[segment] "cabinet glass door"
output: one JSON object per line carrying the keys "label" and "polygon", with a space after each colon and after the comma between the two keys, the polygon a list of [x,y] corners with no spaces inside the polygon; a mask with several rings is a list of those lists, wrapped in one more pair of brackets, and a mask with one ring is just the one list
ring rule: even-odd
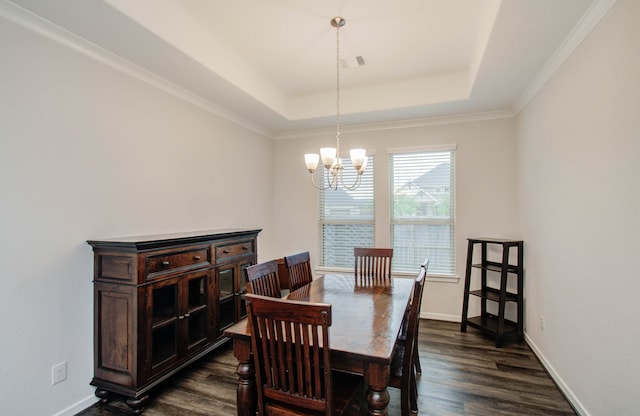
{"label": "cabinet glass door", "polygon": [[191,349],[208,340],[208,325],[209,319],[208,314],[209,310],[208,306],[209,292],[209,274],[205,273],[188,277],[186,281],[186,300],[187,307],[186,312],[182,315],[187,327],[187,349]]}
{"label": "cabinet glass door", "polygon": [[160,365],[170,362],[176,358],[177,352],[178,312],[178,285],[176,279],[173,279],[150,286],[149,290],[150,292],[148,297],[151,303],[151,340],[150,353],[151,357],[150,361],[153,370]]}
{"label": "cabinet glass door", "polygon": [[223,266],[218,269],[219,295],[219,309],[218,330],[221,331],[235,322],[235,302],[234,302],[236,290],[235,286],[235,274],[236,266],[232,264]]}

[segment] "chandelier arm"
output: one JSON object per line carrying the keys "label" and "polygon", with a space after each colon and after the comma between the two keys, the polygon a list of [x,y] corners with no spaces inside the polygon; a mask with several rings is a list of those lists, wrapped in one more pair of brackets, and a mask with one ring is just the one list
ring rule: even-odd
{"label": "chandelier arm", "polygon": [[359,172],[354,183],[350,186],[349,186],[345,184],[343,175],[340,175],[340,181],[343,187],[344,188],[348,190],[353,190],[358,188],[361,183],[362,174],[360,173]]}
{"label": "chandelier arm", "polygon": [[[314,187],[319,190],[325,190],[329,188],[330,187],[329,184],[321,186],[316,183],[315,179],[316,173],[311,173],[311,180]],[[324,180],[323,181],[324,183]]]}

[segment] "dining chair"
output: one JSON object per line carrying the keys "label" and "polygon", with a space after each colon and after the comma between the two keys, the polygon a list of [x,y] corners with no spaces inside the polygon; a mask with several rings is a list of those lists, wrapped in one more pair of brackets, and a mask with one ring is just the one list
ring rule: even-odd
{"label": "dining chair", "polygon": [[248,294],[246,300],[257,384],[258,410],[260,415],[280,416],[307,415],[358,415],[363,394],[362,376],[332,371],[329,331],[332,321],[332,308],[330,304],[293,301]]}
{"label": "dining chair", "polygon": [[[418,342],[416,338],[416,345],[414,349],[414,366],[417,374],[422,374],[422,370],[420,361],[419,357],[418,346]],[[424,270],[425,280],[428,270],[429,260],[427,257],[421,265],[421,270]],[[419,319],[421,304],[418,311],[418,320],[416,325],[419,327],[420,319]],[[422,290],[424,291],[425,284],[422,284]],[[422,299],[422,294],[421,297]]]}
{"label": "dining chair", "polygon": [[406,335],[406,339],[397,343],[391,366],[389,386],[400,389],[401,393],[401,412],[402,416],[409,416],[418,413],[417,398],[417,392],[416,377],[414,369],[414,361],[418,335],[418,327],[420,306],[422,299],[424,284],[426,276],[426,268],[421,267],[420,272],[414,283],[414,287],[410,305]]}
{"label": "dining chair", "polygon": [[279,281],[280,286],[281,290],[289,290],[289,275],[286,266],[284,257],[276,259],[278,269]]}
{"label": "dining chair", "polygon": [[278,274],[278,269],[276,260],[273,260],[250,266],[245,269],[247,280],[247,292],[249,293],[277,298],[281,298],[281,293]]}
{"label": "dining chair", "polygon": [[311,282],[312,280],[312,275],[309,252],[303,252],[291,255],[285,257],[285,263],[289,278],[289,286],[291,292]]}
{"label": "dining chair", "polygon": [[[399,338],[399,342],[403,342],[406,340],[406,336],[408,329],[408,321],[411,305],[409,305],[406,312],[400,337]],[[417,341],[414,350],[414,367],[417,374],[422,374],[422,370],[420,361],[419,357],[418,346]],[[421,271],[424,270],[425,277],[428,269],[429,260],[427,257],[421,265]],[[421,305],[419,305],[418,314],[418,318],[417,325],[419,326],[420,321],[419,317]],[[422,285],[422,289],[424,292],[424,285]]]}
{"label": "dining chair", "polygon": [[366,282],[373,284],[390,284],[391,280],[391,267],[393,252],[393,248],[362,248],[356,247],[354,250],[355,265],[354,272],[357,281]]}

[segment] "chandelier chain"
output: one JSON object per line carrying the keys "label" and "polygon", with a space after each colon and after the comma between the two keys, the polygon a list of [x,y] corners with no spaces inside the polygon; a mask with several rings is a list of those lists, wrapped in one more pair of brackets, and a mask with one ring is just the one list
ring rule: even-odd
{"label": "chandelier chain", "polygon": [[339,141],[340,139],[340,124],[341,120],[340,109],[340,27],[339,24],[336,28],[336,138],[337,142],[336,155],[339,159],[340,155]]}

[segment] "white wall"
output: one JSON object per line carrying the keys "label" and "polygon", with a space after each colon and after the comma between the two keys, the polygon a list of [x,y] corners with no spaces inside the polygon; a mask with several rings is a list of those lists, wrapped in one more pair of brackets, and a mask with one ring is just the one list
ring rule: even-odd
{"label": "white wall", "polygon": [[[526,331],[529,339],[583,416],[637,415],[640,407],[638,392],[640,325],[638,262],[640,251],[640,217],[637,212],[640,201],[640,46],[640,3],[636,0],[620,0],[518,117],[518,137],[519,207],[522,234],[526,244]],[[539,321],[541,314],[545,319],[545,330],[541,331]]]}
{"label": "white wall", "polygon": [[[0,334],[0,414],[68,415],[93,401],[92,377],[92,254],[86,239],[238,226],[265,228],[259,240],[261,261],[308,249],[315,264],[319,255],[317,236],[317,195],[303,166],[302,155],[334,141],[332,134],[272,142],[7,21],[0,19],[0,233]],[[635,213],[639,195],[640,127],[640,52],[640,2],[621,0],[517,118],[384,129],[343,129],[343,148],[361,146],[377,152],[376,174],[383,185],[387,174],[386,148],[457,143],[457,225],[456,238],[458,283],[429,282],[422,310],[426,317],[459,320],[467,236],[495,236],[522,238],[526,241],[526,330],[528,339],[583,415],[632,415],[638,407],[636,374],[640,373],[636,349],[640,340],[639,311],[634,295],[640,290],[633,263],[640,247],[640,221]],[[68,361],[68,380],[51,387],[51,365]],[[380,194],[376,209],[381,216],[388,212],[386,196]],[[377,229],[377,244],[386,245],[386,229]],[[539,315],[545,315],[546,329],[540,332]]]}
{"label": "white wall", "polygon": [[[375,152],[376,214],[388,218],[388,198],[386,187],[388,172],[387,148],[396,148],[457,143],[456,162],[457,166],[456,265],[460,280],[456,283],[427,282],[421,313],[425,317],[460,321],[467,242],[467,237],[492,236],[518,238],[516,207],[515,125],[512,118],[450,124],[434,124],[408,128],[362,129],[343,129],[341,145],[345,150],[354,147],[363,147]],[[280,252],[284,255],[309,249],[314,267],[318,264],[320,253],[317,228],[318,193],[312,185],[304,164],[303,155],[335,142],[335,136],[330,133],[325,136],[310,137],[276,141],[274,153],[274,233]],[[388,246],[388,228],[378,227],[376,231],[376,246]]]}
{"label": "white wall", "polygon": [[[256,205],[256,201],[272,201],[271,159],[272,141],[233,124],[8,21],[0,18],[0,191],[0,335],[0,415],[35,415],[72,414],[95,400],[89,382],[92,376],[92,254],[87,239],[235,227],[265,228],[259,239],[260,252],[269,257],[272,214],[269,203]],[[66,360],[68,364],[67,381],[51,386],[51,366]]]}

